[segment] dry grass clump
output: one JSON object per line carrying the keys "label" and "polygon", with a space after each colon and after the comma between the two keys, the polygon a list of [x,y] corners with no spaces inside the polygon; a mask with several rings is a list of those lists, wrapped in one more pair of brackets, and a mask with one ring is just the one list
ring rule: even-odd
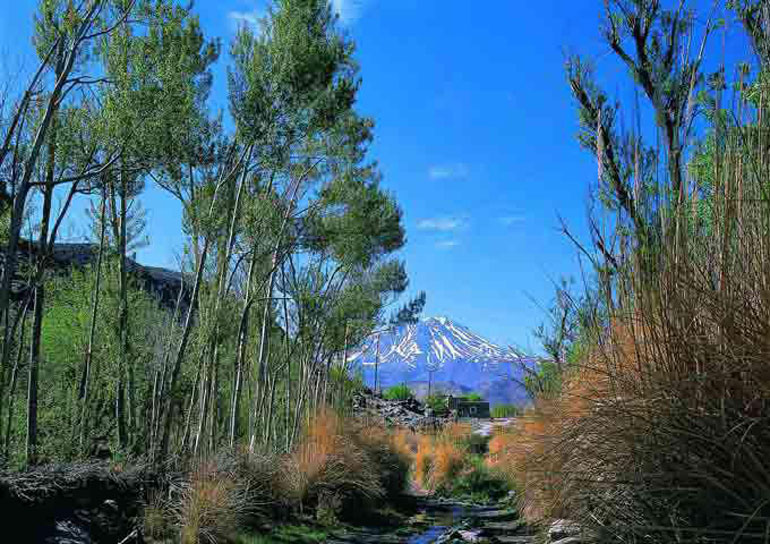
{"label": "dry grass clump", "polygon": [[177,508],[177,516],[180,529],[181,542],[185,544],[216,543],[232,538],[252,510],[247,489],[240,485],[234,473],[219,470],[214,463],[205,463],[196,469],[191,476],[189,481],[184,484],[181,491],[181,500]]}
{"label": "dry grass clump", "polygon": [[448,484],[461,473],[467,464],[469,452],[469,438],[471,434],[470,425],[454,423],[446,426],[437,433],[421,435],[418,440],[417,449],[414,459],[414,476],[416,484],[426,489],[434,491]]}
{"label": "dry grass clump", "polygon": [[555,426],[560,422],[555,415],[555,400],[539,400],[539,401],[516,420],[513,426],[497,429],[490,440],[487,464],[505,476],[511,486],[518,488],[519,507],[524,518],[531,522],[536,522],[543,519],[562,517],[563,512],[557,507],[554,494],[554,487],[561,476],[562,467],[558,465],[559,457],[552,455],[545,459],[544,452],[549,451],[550,437],[556,433]]}
{"label": "dry grass clump", "polygon": [[351,512],[359,513],[381,500],[392,498],[404,490],[409,470],[409,437],[405,431],[396,433],[355,420],[342,418],[331,411],[323,411],[311,420],[293,451],[283,455],[267,453],[243,453],[219,457],[199,464],[182,483],[176,482],[166,498],[152,497],[145,509],[145,524],[147,536],[168,536],[167,518],[175,519],[182,543],[216,542],[229,541],[242,529],[257,526],[260,519],[296,510],[315,512],[319,520],[333,522],[339,516],[348,518]]}
{"label": "dry grass clump", "polygon": [[151,494],[148,501],[144,506],[143,528],[144,535],[153,540],[158,540],[170,536],[172,529],[170,522],[171,514],[168,503],[164,498],[161,492],[154,490]]}
{"label": "dry grass clump", "polygon": [[419,438],[417,434],[410,430],[402,428],[396,428],[392,433],[392,444],[396,451],[405,459],[413,461],[418,449]]}
{"label": "dry grass clump", "polygon": [[399,443],[389,431],[366,425],[351,419],[343,419],[328,410],[315,416],[307,427],[297,448],[284,459],[282,487],[288,498],[303,508],[315,508],[322,504],[332,503],[332,508],[337,509],[339,514],[345,516],[354,505],[358,508],[400,493],[404,489],[409,463],[408,458],[402,453],[404,442]]}
{"label": "dry grass clump", "polygon": [[204,461],[194,468],[187,479],[175,485],[169,494],[173,499],[162,500],[158,495],[145,507],[145,526],[154,533],[163,533],[165,529],[162,520],[171,517],[176,519],[182,544],[213,543],[232,540],[240,529],[249,525],[259,516],[263,516],[276,503],[277,460],[275,456],[263,454],[250,455],[224,455],[212,460]]}
{"label": "dry grass clump", "polygon": [[727,215],[726,203],[715,198],[714,207],[723,207],[709,234],[678,241],[677,249],[664,249],[653,275],[642,281],[634,269],[618,280],[634,286],[624,303],[614,307],[612,320],[593,349],[565,376],[560,396],[539,402],[510,432],[496,436],[490,444],[491,462],[501,467],[523,488],[521,508],[530,519],[569,517],[594,526],[619,540],[657,542],[685,541],[732,542],[770,540],[770,318],[770,226],[767,209],[755,210],[746,198],[742,215]]}
{"label": "dry grass clump", "polygon": [[[645,315],[615,321],[600,345],[566,378],[559,398],[540,401],[510,429],[499,432],[491,439],[489,463],[502,469],[522,490],[519,504],[529,521],[568,516],[599,528],[621,540],[668,542],[675,540],[763,540],[770,525],[770,412],[767,405],[770,363],[770,306],[761,307],[762,298],[730,295],[729,304],[745,303],[729,311],[725,294],[693,293],[682,285],[666,294],[666,305],[651,307]],[[680,320],[669,305],[675,306],[678,316],[685,308],[698,316]]]}

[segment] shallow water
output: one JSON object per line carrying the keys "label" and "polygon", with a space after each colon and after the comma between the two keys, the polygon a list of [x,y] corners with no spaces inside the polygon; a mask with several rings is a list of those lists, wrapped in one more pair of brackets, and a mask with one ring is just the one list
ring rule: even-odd
{"label": "shallow water", "polygon": [[451,527],[457,524],[467,517],[468,513],[467,508],[459,505],[451,505],[449,510],[439,510],[431,512],[430,506],[427,506],[425,510],[426,516],[432,523],[430,527],[421,533],[413,536],[406,540],[406,544],[428,544],[434,541],[447,531]]}

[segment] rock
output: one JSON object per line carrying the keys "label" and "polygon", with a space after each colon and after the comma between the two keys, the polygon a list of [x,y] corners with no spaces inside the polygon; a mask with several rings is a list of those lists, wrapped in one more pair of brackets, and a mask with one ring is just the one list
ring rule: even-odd
{"label": "rock", "polygon": [[112,472],[106,463],[91,462],[66,465],[46,465],[23,473],[0,472],[0,512],[16,524],[15,542],[36,542],[74,544],[89,544],[93,542],[120,542],[136,525],[135,521],[141,514],[141,499],[145,481],[149,481],[149,477],[138,469],[117,473]]}
{"label": "rock", "polygon": [[558,519],[551,524],[548,530],[548,544],[576,544],[597,541],[598,537],[595,531],[572,520]]}
{"label": "rock", "polygon": [[49,537],[45,539],[46,544],[91,544],[92,541],[88,533],[84,528],[70,520],[62,520],[55,523],[53,534]]}
{"label": "rock", "polygon": [[548,530],[549,542],[555,542],[569,537],[581,535],[582,527],[574,521],[562,519],[558,519],[552,522]]}
{"label": "rock", "polygon": [[414,429],[434,424],[435,419],[426,414],[424,406],[417,399],[397,400],[387,400],[368,389],[364,389],[353,396],[352,404],[355,413],[361,415],[381,417],[387,425],[404,427]]}
{"label": "rock", "polygon": [[580,536],[569,536],[552,542],[552,544],[580,544],[586,542],[584,538]]}
{"label": "rock", "polygon": [[477,530],[459,530],[458,533],[459,535],[464,541],[473,543],[477,543],[482,542],[481,531]]}

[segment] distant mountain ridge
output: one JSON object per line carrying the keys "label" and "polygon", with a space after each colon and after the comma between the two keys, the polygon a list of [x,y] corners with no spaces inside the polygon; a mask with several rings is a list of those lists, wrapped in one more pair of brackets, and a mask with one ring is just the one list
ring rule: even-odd
{"label": "distant mountain ridge", "polygon": [[429,385],[433,392],[440,390],[455,394],[476,391],[488,398],[492,404],[507,403],[524,404],[529,400],[522,384],[523,366],[531,367],[537,360],[509,347],[502,347],[486,339],[457,322],[443,316],[424,319],[415,324],[399,326],[379,334],[379,349],[376,335],[371,337],[357,350],[350,354],[349,361],[354,369],[361,369],[367,384],[373,385],[376,372],[379,385],[384,388],[401,383],[406,383],[421,396],[427,393]]}

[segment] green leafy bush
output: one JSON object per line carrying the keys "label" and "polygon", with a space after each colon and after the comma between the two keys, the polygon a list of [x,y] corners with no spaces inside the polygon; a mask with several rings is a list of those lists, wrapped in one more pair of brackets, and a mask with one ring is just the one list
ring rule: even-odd
{"label": "green leafy bush", "polygon": [[495,502],[504,498],[511,489],[504,478],[493,469],[489,468],[485,463],[483,457],[474,454],[466,462],[465,469],[456,477],[445,482],[437,491],[440,495],[484,504]]}
{"label": "green leafy bush", "polygon": [[491,416],[494,418],[503,418],[516,417],[521,414],[521,410],[518,405],[510,404],[501,404],[491,407]]}
{"label": "green leafy bush", "polygon": [[446,396],[438,394],[433,395],[427,396],[424,400],[424,404],[431,409],[432,409],[435,414],[442,414],[448,411],[446,403]]}
{"label": "green leafy bush", "polygon": [[384,398],[391,400],[406,400],[413,397],[412,391],[405,384],[401,384],[388,388],[384,393]]}

